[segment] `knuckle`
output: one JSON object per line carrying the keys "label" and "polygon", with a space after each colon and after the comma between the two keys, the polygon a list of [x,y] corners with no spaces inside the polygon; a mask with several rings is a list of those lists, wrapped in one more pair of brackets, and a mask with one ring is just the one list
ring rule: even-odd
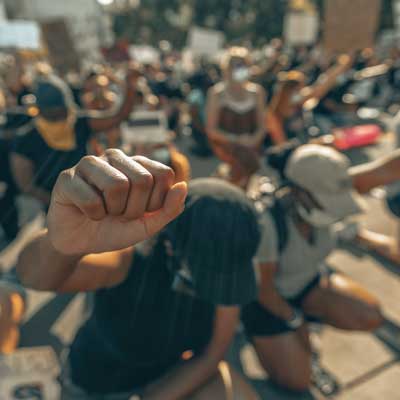
{"label": "knuckle", "polygon": [[144,190],[149,189],[154,185],[154,180],[153,176],[149,173],[144,173],[140,174],[136,179],[135,177],[134,185]]}
{"label": "knuckle", "polygon": [[78,164],[78,168],[81,167],[87,166],[88,165],[92,165],[96,163],[98,159],[98,157],[91,155],[87,155],[83,157]]}
{"label": "knuckle", "polygon": [[120,150],[115,148],[110,148],[106,150],[105,151],[104,155],[108,158],[120,157],[124,153]]}
{"label": "knuckle", "polygon": [[122,195],[128,192],[130,187],[130,184],[128,179],[123,177],[113,177],[109,182],[107,185],[107,189],[106,190],[109,194],[117,196]]}
{"label": "knuckle", "polygon": [[172,168],[166,166],[162,166],[156,174],[156,178],[159,183],[165,184],[167,185],[173,182],[175,178],[175,174]]}
{"label": "knuckle", "polygon": [[93,197],[85,200],[82,205],[85,210],[89,215],[98,216],[102,215],[104,207],[103,208],[103,203],[101,199],[97,197]]}

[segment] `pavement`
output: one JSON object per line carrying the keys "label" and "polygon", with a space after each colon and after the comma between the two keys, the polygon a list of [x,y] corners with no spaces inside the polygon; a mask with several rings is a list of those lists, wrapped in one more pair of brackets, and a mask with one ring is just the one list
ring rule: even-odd
{"label": "pavement", "polygon": [[[400,267],[386,262],[373,254],[351,247],[336,250],[329,258],[328,263],[332,268],[341,271],[359,282],[380,299],[387,320],[383,328],[374,333],[356,333],[342,332],[325,326],[318,335],[321,343],[320,359],[323,368],[335,378],[339,385],[339,392],[330,398],[340,400],[400,400],[400,303],[399,299],[400,285],[399,281]],[[21,332],[21,346],[30,346],[51,345],[58,354],[70,343],[84,315],[84,297],[80,295],[68,295],[56,296],[51,293],[40,293],[28,291],[28,308]],[[275,400],[290,400],[327,399],[314,388],[304,395],[288,393],[272,385],[260,366],[252,347],[239,332],[236,338],[228,357],[235,367],[244,373],[258,391],[262,399]],[[14,265],[20,249],[33,232],[43,225],[44,217],[38,210],[37,204],[27,199],[21,199],[26,224],[17,241],[0,253],[0,265],[7,270]],[[370,206],[368,214],[363,217],[362,222],[375,231],[398,236],[399,224],[389,215],[381,201],[368,196]],[[393,147],[393,136],[387,135],[378,146],[349,154],[355,163],[386,153]],[[190,156],[195,177],[209,175],[215,168],[217,164],[213,158],[203,159]],[[187,149],[188,139],[183,139],[183,148]]]}

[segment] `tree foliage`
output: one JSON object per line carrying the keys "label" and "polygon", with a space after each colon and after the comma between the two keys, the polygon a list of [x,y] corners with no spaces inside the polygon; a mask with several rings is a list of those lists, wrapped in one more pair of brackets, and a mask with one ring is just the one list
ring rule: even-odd
{"label": "tree foliage", "polygon": [[[135,43],[150,43],[155,44],[164,39],[171,41],[177,47],[185,46],[188,29],[195,25],[224,31],[230,43],[259,45],[274,37],[282,36],[283,18],[291,0],[145,0],[141,0],[140,7],[128,13],[115,16],[114,26],[117,36],[126,38]],[[382,19],[382,28],[392,27],[392,19],[391,0],[383,0]],[[324,0],[312,0],[317,7],[323,16],[323,8]]]}

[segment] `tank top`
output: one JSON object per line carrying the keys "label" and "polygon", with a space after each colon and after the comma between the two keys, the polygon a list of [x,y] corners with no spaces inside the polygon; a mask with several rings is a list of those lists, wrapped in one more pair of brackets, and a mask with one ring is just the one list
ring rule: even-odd
{"label": "tank top", "polygon": [[251,90],[247,99],[238,101],[230,98],[224,89],[220,95],[220,106],[219,121],[218,125],[219,129],[233,135],[249,134],[253,134],[258,130],[257,111],[257,94],[255,90]]}

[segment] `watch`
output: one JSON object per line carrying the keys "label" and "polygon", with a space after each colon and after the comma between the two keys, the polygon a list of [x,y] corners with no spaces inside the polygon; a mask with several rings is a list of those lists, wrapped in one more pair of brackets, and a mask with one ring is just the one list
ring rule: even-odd
{"label": "watch", "polygon": [[287,326],[291,329],[294,330],[296,330],[301,327],[304,323],[304,316],[302,312],[296,309],[293,309],[293,315],[291,319],[286,321]]}

